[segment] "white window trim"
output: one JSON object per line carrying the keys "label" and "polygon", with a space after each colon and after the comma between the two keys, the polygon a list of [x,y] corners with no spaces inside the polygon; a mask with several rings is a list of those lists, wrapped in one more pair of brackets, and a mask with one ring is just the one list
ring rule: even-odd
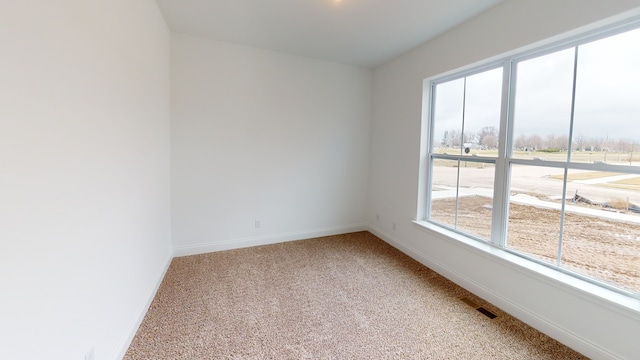
{"label": "white window trim", "polygon": [[[573,293],[590,301],[595,300],[588,295],[596,296],[596,299],[600,299],[599,303],[614,311],[620,312],[620,308],[632,311],[636,314],[640,314],[640,299],[610,289],[539,263],[494,246],[487,242],[477,240],[455,231],[424,220],[415,220],[414,224],[417,228],[430,234],[436,233],[453,243],[487,258],[493,261],[502,263],[516,271],[525,271],[527,276],[533,276],[554,286],[562,285]],[[629,316],[629,312],[621,312],[625,316]]]}
{"label": "white window trim", "polygon": [[[516,50],[484,62],[477,63],[423,80],[423,102],[418,201],[415,224],[422,229],[436,232],[454,241],[532,271],[545,277],[553,279],[584,292],[636,311],[640,311],[640,292],[633,293],[566,269],[552,266],[537,259],[504,247],[506,237],[504,232],[507,227],[508,211],[509,173],[508,168],[513,164],[573,169],[627,173],[640,173],[640,166],[625,166],[610,164],[590,164],[536,160],[510,158],[512,134],[506,134],[513,129],[508,125],[513,117],[514,101],[511,91],[515,84],[514,63],[573,47],[635,29],[640,26],[640,17],[635,17],[618,23],[567,37],[563,39],[543,42],[525,50]],[[429,220],[432,186],[432,161],[431,146],[434,136],[430,131],[433,127],[433,111],[431,107],[434,84],[441,83],[482,72],[497,67],[503,67],[503,87],[499,137],[498,158],[490,158],[480,157],[464,159],[468,161],[495,163],[495,171],[492,226],[491,232],[492,238],[488,241]],[[439,155],[435,158],[458,160],[458,155]]]}

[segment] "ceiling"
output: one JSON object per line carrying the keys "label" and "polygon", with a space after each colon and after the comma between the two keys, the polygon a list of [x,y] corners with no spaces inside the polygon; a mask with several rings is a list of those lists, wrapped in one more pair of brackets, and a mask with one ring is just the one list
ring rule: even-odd
{"label": "ceiling", "polygon": [[156,0],[170,28],[175,32],[188,34],[302,56],[367,67],[380,65],[471,18],[497,4],[503,0]]}

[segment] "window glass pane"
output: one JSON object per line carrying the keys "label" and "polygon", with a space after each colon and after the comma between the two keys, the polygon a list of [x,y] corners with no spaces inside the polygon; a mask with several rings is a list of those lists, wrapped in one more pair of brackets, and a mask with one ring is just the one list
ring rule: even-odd
{"label": "window glass pane", "polygon": [[460,154],[462,142],[463,107],[464,101],[464,78],[459,79],[436,85],[435,94],[433,133],[433,152],[438,153]]}
{"label": "window glass pane", "polygon": [[[430,133],[431,169],[429,175],[432,188],[429,206],[430,220],[487,241],[494,239],[497,246],[503,243],[509,249],[537,260],[635,293],[640,294],[640,173],[634,174],[640,163],[640,28],[575,47],[525,60],[515,60],[513,91],[509,94],[513,109],[506,133],[507,156],[512,159],[506,174],[495,174],[495,164],[477,161],[493,161],[483,157],[497,157],[502,98],[507,95],[502,88],[502,67],[434,85]],[[507,191],[510,195],[502,206],[508,206],[506,228],[493,228],[493,191]],[[457,160],[432,159],[445,152]],[[495,182],[496,177],[510,176],[502,188],[503,181]]]}
{"label": "window glass pane", "polygon": [[565,50],[517,63],[514,116],[513,150],[512,157],[529,159],[540,158],[550,160],[567,161],[568,138],[570,126],[572,96],[573,90],[574,48]]}
{"label": "window glass pane", "polygon": [[451,227],[455,229],[456,218],[458,169],[458,160],[445,160],[433,159],[432,182],[431,205],[430,219]]}
{"label": "window glass pane", "polygon": [[511,171],[511,180],[507,243],[507,247],[527,254],[541,260],[555,264],[558,254],[564,170],[556,168],[532,166],[513,165]]}
{"label": "window glass pane", "polygon": [[458,209],[457,228],[460,230],[487,240],[491,239],[492,214],[493,192],[495,169],[493,164],[470,162],[461,160],[460,164]]}
{"label": "window glass pane", "polygon": [[502,77],[503,71],[502,67],[467,77],[465,99],[464,130],[464,143],[463,154],[485,156],[497,157],[498,153],[498,141],[500,122]]}
{"label": "window glass pane", "polygon": [[579,46],[577,74],[576,103],[572,149],[572,162],[603,162],[640,165],[640,29]]}
{"label": "window glass pane", "polygon": [[566,206],[562,248],[562,266],[566,268],[633,292],[640,292],[640,175],[619,174],[591,171],[569,170],[567,192],[571,195]]}

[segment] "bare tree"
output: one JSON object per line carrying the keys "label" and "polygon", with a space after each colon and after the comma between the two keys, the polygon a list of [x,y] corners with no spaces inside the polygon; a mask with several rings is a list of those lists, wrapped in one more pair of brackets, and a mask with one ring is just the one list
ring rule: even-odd
{"label": "bare tree", "polygon": [[520,134],[516,139],[515,138],[514,145],[516,149],[525,150],[527,147],[527,140],[525,135],[524,134]]}
{"label": "bare tree", "polygon": [[484,126],[477,134],[478,143],[483,146],[490,149],[497,147],[498,139],[498,130],[493,126]]}
{"label": "bare tree", "polygon": [[573,136],[574,149],[580,151],[584,151],[587,140],[585,136],[581,134],[578,134]]}
{"label": "bare tree", "polygon": [[486,135],[483,139],[481,144],[488,149],[493,149],[497,147],[498,143],[498,137],[494,135]]}
{"label": "bare tree", "polygon": [[543,147],[546,148],[552,148],[556,142],[556,135],[552,133],[551,134],[547,134],[547,135],[544,141]]}
{"label": "bare tree", "polygon": [[568,135],[562,135],[556,136],[556,139],[553,145],[553,147],[559,149],[563,151],[567,151],[569,147],[569,140]]}
{"label": "bare tree", "polygon": [[449,132],[449,140],[450,138],[451,147],[459,147],[461,144],[461,136],[462,136],[461,132],[456,129],[451,129]]}
{"label": "bare tree", "polygon": [[449,147],[449,132],[447,131],[445,131],[443,137],[443,139],[441,141],[441,145],[444,147]]}
{"label": "bare tree", "polygon": [[619,139],[615,146],[614,150],[620,152],[629,152],[631,148],[631,142],[630,142],[626,139]]}
{"label": "bare tree", "polygon": [[538,150],[538,149],[542,148],[543,143],[542,139],[539,135],[535,134],[534,134],[527,137],[527,148],[534,150]]}
{"label": "bare tree", "polygon": [[589,140],[589,144],[588,147],[589,147],[591,151],[602,151],[605,146],[605,141],[603,137],[594,137]]}
{"label": "bare tree", "polygon": [[463,143],[475,143],[476,141],[476,134],[472,133],[465,132],[463,138]]}

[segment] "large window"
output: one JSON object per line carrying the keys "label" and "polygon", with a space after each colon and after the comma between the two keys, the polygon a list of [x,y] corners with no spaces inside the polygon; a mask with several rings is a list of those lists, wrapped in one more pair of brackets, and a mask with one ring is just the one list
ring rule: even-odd
{"label": "large window", "polygon": [[618,291],[640,297],[640,28],[628,25],[565,43],[507,58],[489,65],[427,82],[425,94],[428,98],[428,155],[426,220],[539,263]]}

